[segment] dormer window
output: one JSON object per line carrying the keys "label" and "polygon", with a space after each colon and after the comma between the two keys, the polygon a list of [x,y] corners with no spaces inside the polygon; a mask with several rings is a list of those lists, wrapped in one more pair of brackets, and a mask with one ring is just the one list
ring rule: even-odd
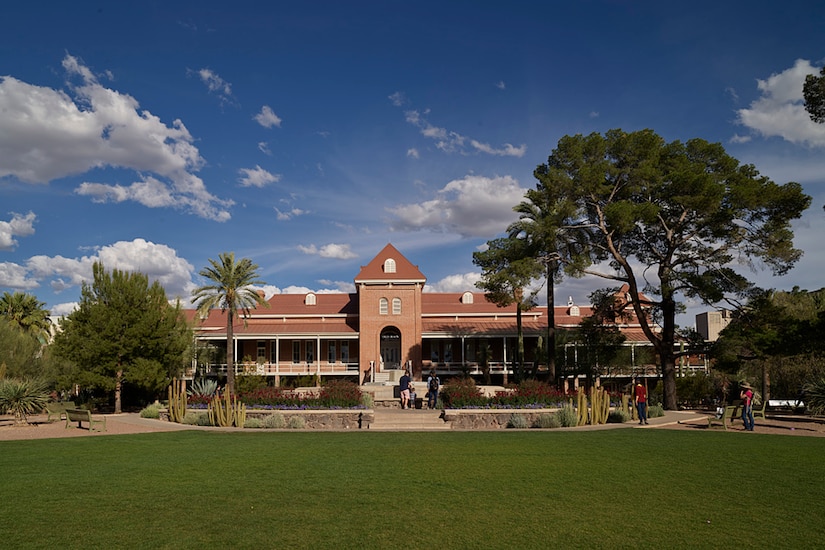
{"label": "dormer window", "polygon": [[473,304],[474,300],[473,293],[468,291],[464,293],[463,294],[461,298],[461,303],[466,305],[467,304]]}
{"label": "dormer window", "polygon": [[313,293],[308,293],[305,297],[305,305],[309,306],[313,306],[316,305],[316,295]]}
{"label": "dormer window", "polygon": [[384,273],[395,273],[396,271],[396,263],[394,259],[390,258],[389,258],[385,260],[384,265]]}
{"label": "dormer window", "polygon": [[580,315],[580,309],[577,305],[574,305],[570,306],[569,311],[570,316],[577,317],[581,316]]}

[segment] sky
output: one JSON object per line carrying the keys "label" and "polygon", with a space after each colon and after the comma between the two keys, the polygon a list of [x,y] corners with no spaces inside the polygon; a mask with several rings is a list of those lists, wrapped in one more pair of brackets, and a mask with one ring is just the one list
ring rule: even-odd
{"label": "sky", "polygon": [[[188,304],[192,289],[206,282],[197,273],[224,251],[257,263],[267,294],[302,292],[353,292],[355,275],[389,242],[425,273],[428,291],[472,291],[479,275],[471,256],[517,218],[511,209],[536,182],[532,174],[565,135],[651,128],[668,141],[697,138],[722,143],[728,153],[778,183],[799,182],[814,201],[794,227],[796,245],[805,255],[787,275],[774,278],[768,270],[745,273],[760,287],[822,289],[825,257],[820,240],[825,231],[825,126],[811,123],[802,104],[802,81],[825,64],[825,5],[796,1],[665,2],[627,1],[536,2],[436,1],[179,2],[31,2],[4,5],[0,50],[0,292],[31,292],[57,316],[73,310],[97,260],[107,268],[142,272]],[[596,278],[566,279],[556,287],[556,301],[586,305],[591,291],[612,285]],[[705,306],[691,301],[676,322],[689,328]]]}

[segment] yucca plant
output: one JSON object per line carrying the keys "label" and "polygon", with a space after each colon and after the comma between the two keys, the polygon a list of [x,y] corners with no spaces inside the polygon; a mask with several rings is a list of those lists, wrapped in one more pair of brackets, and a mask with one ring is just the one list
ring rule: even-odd
{"label": "yucca plant", "polygon": [[821,377],[804,385],[803,387],[805,403],[810,412],[815,415],[825,414],[825,377]]}
{"label": "yucca plant", "polygon": [[14,426],[28,425],[28,415],[42,411],[50,400],[45,382],[37,379],[19,379],[9,378],[0,380],[0,411],[14,415]]}

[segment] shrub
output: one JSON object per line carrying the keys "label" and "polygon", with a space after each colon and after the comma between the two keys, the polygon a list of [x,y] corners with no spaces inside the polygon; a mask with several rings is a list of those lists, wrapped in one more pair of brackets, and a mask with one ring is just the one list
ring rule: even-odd
{"label": "shrub", "polygon": [[267,379],[265,376],[257,375],[253,375],[240,375],[235,377],[235,391],[239,394],[247,393],[267,387]]}
{"label": "shrub", "polygon": [[663,406],[658,404],[656,405],[652,405],[648,404],[647,411],[647,418],[653,418],[660,417],[664,416],[664,411]]}
{"label": "shrub", "polygon": [[49,394],[44,381],[35,379],[24,379],[6,378],[0,380],[0,412],[6,412],[13,415],[15,425],[28,424],[27,415],[42,411],[46,406],[49,400]]}
{"label": "shrub", "polygon": [[566,405],[559,409],[555,414],[562,428],[563,427],[573,427],[577,426],[578,422],[578,416],[576,410],[570,405]]}
{"label": "shrub", "polygon": [[207,413],[200,413],[198,416],[196,424],[198,426],[212,426],[212,423]]}
{"label": "shrub", "polygon": [[257,417],[249,417],[244,421],[243,428],[262,428],[263,424],[262,420]]}
{"label": "shrub", "polygon": [[263,421],[263,427],[270,429],[281,429],[285,427],[286,423],[283,415],[279,413],[274,413],[276,414],[271,414],[265,417]]}
{"label": "shrub", "polygon": [[340,380],[332,380],[327,383],[321,388],[317,398],[319,406],[333,408],[350,408],[355,407],[361,404],[362,397],[362,393],[359,386],[352,382]]}
{"label": "shrub", "polygon": [[482,396],[480,390],[471,378],[457,378],[452,379],[443,386],[439,392],[439,400],[441,400],[444,408],[449,408],[456,409],[461,408],[482,407],[488,405],[488,399]]}
{"label": "shrub", "polygon": [[290,416],[286,426],[291,429],[304,429],[306,424],[305,419],[301,416]]}
{"label": "shrub", "polygon": [[139,412],[140,417],[145,418],[155,419],[159,419],[160,415],[160,410],[162,407],[160,403],[156,402],[147,406]]}
{"label": "shrub", "polygon": [[369,393],[363,393],[361,399],[361,403],[365,408],[372,409],[374,406],[374,396]]}
{"label": "shrub", "polygon": [[803,388],[805,404],[810,412],[815,415],[820,415],[825,413],[825,377],[821,377],[804,385]]}
{"label": "shrub", "polygon": [[518,385],[503,392],[498,392],[494,397],[489,400],[489,404],[494,407],[531,408],[547,408],[556,407],[565,400],[564,394],[552,386],[545,383],[534,380],[525,380]]}
{"label": "shrub", "polygon": [[191,411],[186,413],[182,421],[183,424],[190,425],[198,425],[199,418],[204,415],[200,413],[191,412]]}
{"label": "shrub", "polygon": [[511,414],[507,424],[508,428],[520,429],[524,429],[529,428],[529,424],[525,416],[521,414]]}
{"label": "shrub", "polygon": [[629,414],[625,410],[618,409],[609,412],[607,419],[607,423],[623,423],[628,422],[631,418]]}
{"label": "shrub", "polygon": [[534,428],[557,428],[561,427],[561,423],[559,419],[558,415],[545,413],[538,416],[533,425]]}

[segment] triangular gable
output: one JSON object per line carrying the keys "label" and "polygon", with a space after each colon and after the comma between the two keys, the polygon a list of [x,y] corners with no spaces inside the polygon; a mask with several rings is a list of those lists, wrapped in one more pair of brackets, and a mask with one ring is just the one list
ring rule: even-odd
{"label": "triangular gable", "polygon": [[[386,281],[425,282],[426,278],[421,272],[418,267],[414,265],[405,257],[391,244],[387,244],[366,266],[363,266],[358,274],[354,279],[355,283],[364,283],[372,281]],[[388,259],[394,260],[395,268],[395,272],[386,272],[385,268]]]}

